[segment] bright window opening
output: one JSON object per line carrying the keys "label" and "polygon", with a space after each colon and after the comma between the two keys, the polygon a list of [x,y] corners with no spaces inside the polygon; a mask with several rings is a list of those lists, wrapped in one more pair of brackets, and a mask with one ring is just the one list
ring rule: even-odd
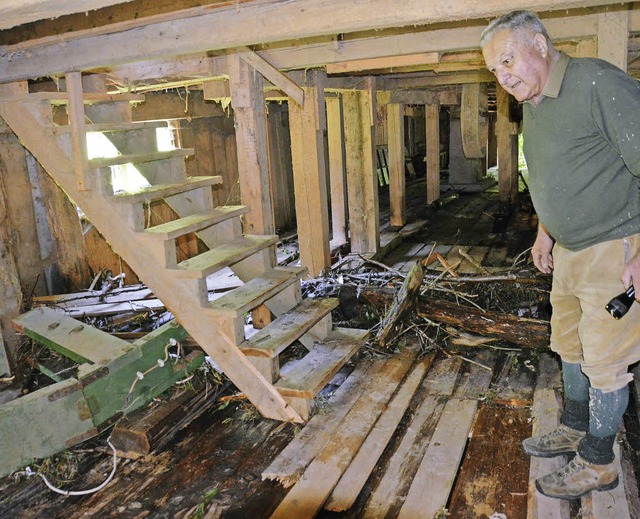
{"label": "bright window opening", "polygon": [[156,133],[157,147],[158,151],[169,151],[173,150],[177,148],[175,144],[174,133],[171,128],[167,127],[160,127],[156,129]]}
{"label": "bright window opening", "polygon": [[[145,179],[135,166],[131,164],[111,166],[112,184],[114,192],[133,192],[149,186],[149,182]],[[113,144],[104,134],[97,132],[87,132],[87,139],[88,159],[114,157],[120,154],[117,149]]]}

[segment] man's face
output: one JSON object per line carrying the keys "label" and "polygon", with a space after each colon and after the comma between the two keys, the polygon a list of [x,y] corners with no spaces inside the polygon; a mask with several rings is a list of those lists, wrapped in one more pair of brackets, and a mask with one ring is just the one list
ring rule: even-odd
{"label": "man's face", "polygon": [[485,46],[483,53],[487,67],[495,76],[504,89],[519,101],[533,100],[537,105],[547,79],[549,70],[549,65],[546,59],[548,50],[546,40],[542,34],[535,34],[528,38],[520,36],[511,30],[506,29],[498,32],[493,37]]}

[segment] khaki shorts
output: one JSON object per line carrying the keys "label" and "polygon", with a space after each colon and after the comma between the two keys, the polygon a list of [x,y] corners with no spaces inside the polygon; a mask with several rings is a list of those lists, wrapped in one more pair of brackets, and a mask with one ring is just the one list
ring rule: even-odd
{"label": "khaki shorts", "polygon": [[592,386],[605,392],[617,390],[628,384],[634,377],[627,371],[630,365],[640,360],[640,304],[634,303],[628,313],[620,320],[614,319],[605,309],[606,302],[625,290],[620,280],[625,262],[640,251],[640,234],[629,237],[597,244],[580,251],[570,251],[556,244],[553,250],[554,268],[551,302],[553,309],[551,321],[551,349],[559,354],[564,362],[571,363],[580,363]]}

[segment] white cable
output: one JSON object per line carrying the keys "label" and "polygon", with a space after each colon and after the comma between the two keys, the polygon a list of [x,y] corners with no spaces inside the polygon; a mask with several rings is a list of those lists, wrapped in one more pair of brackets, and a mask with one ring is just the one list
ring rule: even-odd
{"label": "white cable", "polygon": [[[90,489],[79,491],[68,491],[60,489],[52,485],[43,474],[38,474],[43,480],[49,489],[59,494],[67,496],[70,495],[74,496],[91,494],[97,492],[106,486],[113,478],[115,474],[117,466],[117,455],[115,447],[111,444],[110,437],[106,441],[113,451],[113,469],[105,481],[97,487]],[[27,467],[28,473],[31,471]]]}

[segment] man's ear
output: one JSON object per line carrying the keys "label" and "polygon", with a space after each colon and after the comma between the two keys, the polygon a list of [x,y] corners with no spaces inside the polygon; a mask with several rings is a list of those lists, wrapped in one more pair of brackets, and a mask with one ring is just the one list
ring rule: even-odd
{"label": "man's ear", "polygon": [[546,58],[548,51],[548,43],[544,35],[540,33],[536,33],[534,36],[533,47],[540,53],[543,58]]}

